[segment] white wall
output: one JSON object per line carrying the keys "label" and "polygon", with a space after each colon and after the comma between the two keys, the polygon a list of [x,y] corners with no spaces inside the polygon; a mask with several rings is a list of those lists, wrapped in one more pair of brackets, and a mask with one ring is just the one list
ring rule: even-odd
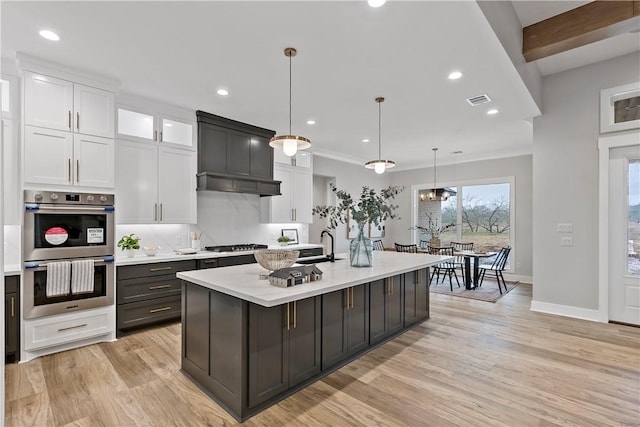
{"label": "white wall", "polygon": [[[511,260],[515,260],[514,273],[522,280],[529,281],[532,275],[532,155],[521,156],[449,165],[437,165],[437,181],[438,187],[451,185],[456,183],[495,178],[514,177],[515,185],[514,207],[515,211],[515,237],[514,248],[510,256]],[[417,184],[429,184],[422,187],[428,189],[432,185],[433,168],[424,168],[412,170],[393,172],[389,175],[391,183],[395,185],[403,185],[408,188],[398,197],[400,219],[389,221],[387,225],[387,236],[385,240],[385,246],[392,246],[394,241],[401,243],[411,242],[413,231],[408,229],[413,226],[411,214],[412,207],[411,186]]]}
{"label": "white wall", "polygon": [[[335,178],[335,182],[338,189],[346,191],[351,194],[353,198],[358,199],[363,186],[366,185],[374,189],[379,190],[389,185],[388,181],[389,173],[378,175],[372,170],[365,169],[364,165],[360,165],[338,161],[333,159],[316,156],[314,158],[314,175]],[[337,229],[332,232],[335,239],[335,249],[336,253],[343,252],[348,252],[349,242],[345,225],[340,225]]]}
{"label": "white wall", "polygon": [[[554,304],[560,306],[593,310],[598,310],[598,244],[608,244],[598,242],[598,157],[597,144],[599,133],[599,102],[600,90],[638,81],[640,74],[640,54],[635,53],[545,77],[543,81],[543,115],[534,120],[533,189],[533,222],[533,271],[536,283],[533,289],[532,307],[542,304]],[[560,234],[556,231],[558,223],[573,223],[573,247],[560,247]]]}

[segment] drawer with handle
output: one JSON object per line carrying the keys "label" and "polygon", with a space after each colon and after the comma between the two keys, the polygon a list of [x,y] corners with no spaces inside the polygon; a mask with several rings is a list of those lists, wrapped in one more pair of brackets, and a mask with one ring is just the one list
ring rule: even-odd
{"label": "drawer with handle", "polygon": [[117,308],[117,329],[120,330],[152,324],[160,321],[176,319],[180,319],[181,313],[181,295],[158,298],[151,300],[118,305]]}
{"label": "drawer with handle", "polygon": [[103,308],[83,311],[82,313],[78,312],[65,316],[57,316],[55,321],[47,317],[34,320],[24,321],[25,345],[24,343],[25,350],[34,350],[49,347],[83,339],[104,335],[113,332],[112,307]]}
{"label": "drawer with handle", "polygon": [[181,289],[181,281],[173,275],[164,275],[162,276],[156,276],[149,278],[145,277],[139,278],[117,280],[117,304],[128,303],[162,297],[176,295],[180,295]]}
{"label": "drawer with handle", "polygon": [[164,275],[176,275],[174,274],[181,271],[196,270],[196,265],[195,260],[185,260],[183,261],[163,262],[133,265],[129,266],[118,266],[116,276],[117,280],[144,277]]}

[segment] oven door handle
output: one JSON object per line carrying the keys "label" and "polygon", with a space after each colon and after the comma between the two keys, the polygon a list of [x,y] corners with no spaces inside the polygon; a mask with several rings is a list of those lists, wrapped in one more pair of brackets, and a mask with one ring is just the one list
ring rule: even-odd
{"label": "oven door handle", "polygon": [[[47,263],[25,262],[23,267],[27,270],[34,270],[38,269],[42,270],[47,268]],[[93,259],[95,265],[99,266],[100,265],[109,264],[115,261],[115,257],[105,257],[103,258],[97,258]],[[55,262],[54,260],[50,262]]]}
{"label": "oven door handle", "polygon": [[54,206],[50,206],[46,205],[42,206],[38,205],[25,205],[25,210],[29,211],[44,210],[67,211],[99,211],[114,212],[114,206],[95,207],[85,206],[59,206],[61,205]]}

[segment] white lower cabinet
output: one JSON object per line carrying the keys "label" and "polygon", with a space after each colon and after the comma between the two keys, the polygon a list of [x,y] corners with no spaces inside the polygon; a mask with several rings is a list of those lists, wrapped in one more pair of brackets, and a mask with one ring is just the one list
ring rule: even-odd
{"label": "white lower cabinet", "polygon": [[312,223],[313,187],[313,179],[312,170],[307,167],[298,167],[275,163],[273,176],[275,180],[281,181],[281,196],[262,197],[261,202],[261,221],[264,223]]}
{"label": "white lower cabinet", "polygon": [[74,134],[64,131],[54,130],[30,126],[25,126],[24,146],[24,179],[26,183],[35,183],[39,184],[114,188],[114,143],[113,139],[86,135]]}
{"label": "white lower cabinet", "polygon": [[116,147],[116,221],[120,224],[151,223],[196,223],[196,152],[157,146],[152,144],[118,140]]}
{"label": "white lower cabinet", "polygon": [[57,346],[103,335],[112,334],[115,329],[115,320],[113,316],[113,306],[60,315],[50,316],[37,319],[24,321],[24,349],[28,351]]}

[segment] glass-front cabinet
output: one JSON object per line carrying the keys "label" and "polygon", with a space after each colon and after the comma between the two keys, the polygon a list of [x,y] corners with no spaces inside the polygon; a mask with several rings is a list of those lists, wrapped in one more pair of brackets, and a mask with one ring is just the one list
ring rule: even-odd
{"label": "glass-front cabinet", "polygon": [[162,144],[170,144],[177,148],[195,150],[195,122],[190,121],[151,111],[142,111],[138,108],[135,108],[124,105],[119,105],[117,109],[117,134],[118,138],[133,140],[141,142],[154,142]]}

